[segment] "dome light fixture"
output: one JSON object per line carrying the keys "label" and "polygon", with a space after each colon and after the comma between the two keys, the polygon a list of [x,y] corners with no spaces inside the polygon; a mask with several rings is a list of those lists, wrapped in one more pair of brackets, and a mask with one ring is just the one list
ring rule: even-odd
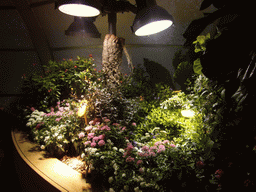
{"label": "dome light fixture", "polygon": [[99,15],[100,14],[101,6],[96,0],[63,0],[59,3],[56,3],[56,7],[62,12],[69,15],[80,17],[94,17]]}
{"label": "dome light fixture", "polygon": [[173,18],[166,10],[159,6],[155,5],[151,6],[148,6],[144,8],[138,12],[133,23],[133,25],[131,28],[132,30],[135,35],[140,36],[145,36],[157,33],[166,29],[170,27],[173,23]]}
{"label": "dome light fixture", "polygon": [[101,35],[96,27],[93,22],[96,20],[96,17],[90,17],[86,18],[82,17],[76,17],[75,16],[74,21],[65,32],[65,35],[70,36],[79,36],[86,37],[97,38],[101,38]]}

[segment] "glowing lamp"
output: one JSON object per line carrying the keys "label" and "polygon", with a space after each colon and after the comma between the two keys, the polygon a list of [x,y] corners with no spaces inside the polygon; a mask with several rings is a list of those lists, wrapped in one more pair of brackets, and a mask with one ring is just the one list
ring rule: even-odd
{"label": "glowing lamp", "polygon": [[79,17],[92,17],[97,16],[101,13],[100,12],[101,7],[97,1],[93,0],[64,0],[56,6],[60,11],[66,14]]}
{"label": "glowing lamp", "polygon": [[182,116],[187,117],[193,117],[195,115],[194,111],[190,110],[182,110],[181,112]]}
{"label": "glowing lamp", "polygon": [[88,103],[87,100],[83,100],[80,104],[80,106],[78,110],[77,115],[80,117],[84,116],[86,126],[88,124],[86,115],[87,103]]}
{"label": "glowing lamp", "polygon": [[155,5],[146,7],[145,8],[138,12],[133,23],[133,25],[131,28],[135,35],[140,36],[145,36],[157,33],[166,29],[170,27],[173,23],[173,18],[166,10],[159,6]]}

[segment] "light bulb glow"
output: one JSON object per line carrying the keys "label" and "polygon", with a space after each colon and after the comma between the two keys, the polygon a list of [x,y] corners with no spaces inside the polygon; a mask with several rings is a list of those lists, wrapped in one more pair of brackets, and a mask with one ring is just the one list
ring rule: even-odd
{"label": "light bulb glow", "polygon": [[144,36],[154,34],[164,30],[171,26],[174,23],[170,20],[160,20],[162,21],[158,21],[152,22],[143,26],[136,31],[135,34],[135,35],[140,36]]}
{"label": "light bulb glow", "polygon": [[70,15],[80,17],[92,17],[96,16],[100,14],[100,11],[98,9],[91,6],[79,4],[65,4],[60,6],[59,5],[59,10],[64,13]]}
{"label": "light bulb glow", "polygon": [[182,110],[181,112],[182,116],[187,117],[193,117],[195,114],[195,112],[191,110]]}

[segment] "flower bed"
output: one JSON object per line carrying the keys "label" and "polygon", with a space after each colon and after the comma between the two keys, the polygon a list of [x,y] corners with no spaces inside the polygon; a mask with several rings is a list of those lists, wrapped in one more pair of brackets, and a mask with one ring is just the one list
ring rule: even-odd
{"label": "flower bed", "polygon": [[[240,147],[234,148],[229,146],[229,140],[235,144],[234,138],[239,138],[229,129],[233,123],[229,114],[232,109],[228,108],[226,104],[225,88],[217,83],[206,78],[202,73],[200,66],[200,60],[196,59],[195,67],[197,73],[189,78],[186,93],[180,90],[176,91],[164,84],[153,84],[142,68],[135,68],[132,75],[118,76],[120,84],[114,90],[108,86],[108,80],[104,79],[104,75],[91,69],[92,65],[87,65],[88,69],[80,72],[76,70],[76,76],[82,79],[75,79],[87,88],[80,91],[78,87],[75,94],[71,88],[69,97],[59,101],[52,95],[46,95],[47,101],[51,100],[49,107],[27,108],[27,125],[30,129],[31,138],[40,145],[41,149],[48,151],[51,155],[61,157],[65,155],[80,156],[86,163],[89,171],[95,175],[94,179],[102,181],[105,188],[109,191],[174,191],[201,191],[212,192],[220,190],[228,190],[233,188],[228,180],[232,178],[237,181],[234,188],[238,187],[243,191],[249,191],[254,188],[254,173],[246,163],[242,164],[243,170],[237,160],[242,152],[247,157],[255,158],[255,141],[246,143],[246,149]],[[61,98],[68,91],[62,90],[63,94],[56,98]],[[222,150],[226,151],[224,154],[218,153]],[[79,61],[74,61],[73,65],[77,66],[77,62]],[[228,121],[222,117],[229,117]],[[236,170],[240,173],[236,177]],[[100,82],[98,78],[103,78]]]}

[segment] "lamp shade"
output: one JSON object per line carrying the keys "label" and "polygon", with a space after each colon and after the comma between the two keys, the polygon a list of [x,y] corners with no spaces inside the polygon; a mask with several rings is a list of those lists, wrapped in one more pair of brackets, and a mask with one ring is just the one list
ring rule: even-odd
{"label": "lamp shade", "polygon": [[65,32],[65,35],[72,36],[79,36],[86,37],[97,38],[101,38],[101,35],[97,29],[93,22],[95,21],[96,17],[85,18],[81,17],[75,17],[74,21]]}
{"label": "lamp shade", "polygon": [[155,5],[151,6],[149,6],[145,8],[138,12],[133,23],[132,30],[137,36],[145,36],[157,33],[166,29],[172,25],[173,23],[173,18],[166,10],[159,6]]}
{"label": "lamp shade", "polygon": [[64,0],[57,4],[58,9],[62,12],[69,15],[80,17],[92,17],[97,16],[100,14],[101,6],[98,2],[97,0]]}

